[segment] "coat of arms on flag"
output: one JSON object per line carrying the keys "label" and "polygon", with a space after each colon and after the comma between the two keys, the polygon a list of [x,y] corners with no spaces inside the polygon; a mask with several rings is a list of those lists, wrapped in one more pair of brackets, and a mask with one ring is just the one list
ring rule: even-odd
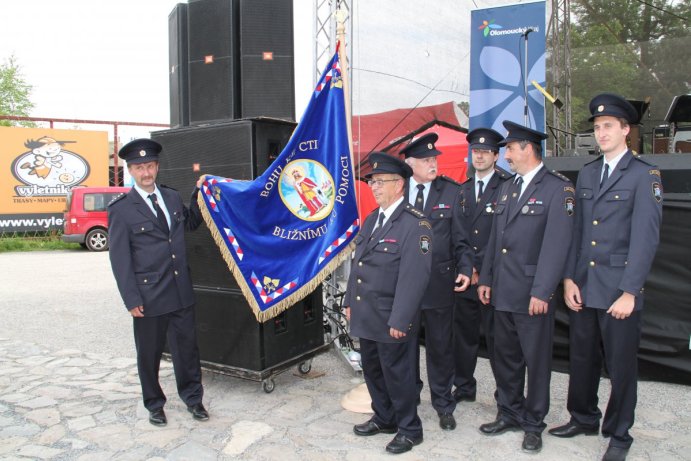
{"label": "coat of arms on flag", "polygon": [[314,290],[352,251],[352,241],[359,229],[352,162],[349,144],[342,80],[337,50],[319,80],[306,111],[285,148],[263,174],[252,181],[243,181],[208,175],[199,195],[199,204],[206,222],[224,258],[258,320],[266,321],[291,306]]}

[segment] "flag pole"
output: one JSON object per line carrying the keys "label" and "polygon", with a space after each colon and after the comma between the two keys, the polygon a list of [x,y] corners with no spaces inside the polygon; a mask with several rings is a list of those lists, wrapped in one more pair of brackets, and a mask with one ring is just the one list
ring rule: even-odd
{"label": "flag pole", "polygon": [[341,64],[343,87],[346,122],[351,161],[351,165],[355,165],[353,161],[352,123],[350,100],[349,63],[347,59],[345,29],[345,21],[347,14],[345,10],[341,7],[336,13],[337,27],[337,37],[339,44],[338,52],[339,54],[339,60]]}
{"label": "flag pole", "polygon": [[[348,139],[348,143],[350,151],[351,171],[352,177],[355,178],[355,169],[352,128],[352,118],[349,75],[350,68],[346,50],[345,20],[347,16],[346,10],[342,7],[336,12],[337,28],[337,33],[339,61],[341,63],[346,123]],[[355,192],[358,205],[361,194],[361,189],[362,185],[361,181],[355,181]],[[360,161],[358,159],[358,171]],[[360,211],[358,206],[358,215]]]}

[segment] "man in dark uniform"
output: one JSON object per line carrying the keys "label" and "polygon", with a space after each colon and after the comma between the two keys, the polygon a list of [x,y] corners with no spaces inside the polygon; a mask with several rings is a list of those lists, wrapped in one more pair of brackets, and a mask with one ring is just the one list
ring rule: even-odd
{"label": "man in dark uniform", "polygon": [[[506,182],[500,187],[499,198],[480,274],[478,293],[480,301],[486,305],[491,303],[495,309],[495,377],[497,382],[499,415],[495,421],[480,426],[480,431],[488,435],[496,435],[510,429],[520,428],[524,431],[523,450],[530,453],[537,453],[542,447],[541,434],[545,427],[544,419],[549,409],[549,390],[551,373],[554,315],[553,295],[562,276],[572,235],[574,207],[574,187],[567,178],[544,167],[541,154],[541,143],[547,136],[542,133],[508,121],[503,121],[508,133],[500,145],[506,145],[505,158],[516,175],[515,180]],[[524,378],[527,368],[527,393],[524,393]]]}
{"label": "man in dark uniform", "polygon": [[476,400],[476,380],[474,376],[480,342],[481,325],[484,333],[491,368],[494,372],[494,360],[493,356],[494,344],[494,310],[492,306],[483,306],[479,301],[477,295],[477,285],[482,262],[489,237],[495,208],[498,202],[500,185],[512,176],[496,165],[499,154],[499,143],[504,137],[494,130],[485,128],[478,128],[468,133],[466,137],[471,154],[472,164],[475,174],[461,185],[461,206],[463,221],[473,252],[473,266],[470,289],[456,294],[453,326],[455,367],[454,383],[455,387],[453,395],[457,402],[466,401],[472,402]]}
{"label": "man in dark uniform", "polygon": [[199,180],[191,201],[190,209],[185,207],[177,191],[163,186],[157,187],[158,158],[162,148],[157,142],[147,139],[137,139],[122,147],[117,155],[127,162],[127,168],[135,183],[131,191],[115,199],[108,207],[111,266],[125,306],[132,316],[139,374],[145,407],[150,413],[149,422],[161,427],[168,423],[163,409],[166,399],[158,380],[160,361],[167,336],[174,367],[178,393],[196,420],[207,420],[209,416],[202,403],[203,392],[200,363],[195,332],[194,297],[185,248],[184,231],[197,229],[202,220],[196,198],[203,175]]}
{"label": "man in dark uniform", "polygon": [[598,408],[598,391],[602,362],[601,344],[612,385],[610,397],[602,424],[602,435],[612,438],[603,460],[624,460],[633,441],[628,431],[633,425],[637,394],[637,353],[640,341],[644,283],[651,267],[658,243],[662,209],[662,189],[660,173],[656,167],[633,155],[625,143],[631,125],[638,122],[638,113],[630,103],[620,96],[612,94],[599,94],[590,103],[595,137],[603,155],[583,167],[578,176],[577,191],[578,204],[574,235],[564,277],[564,298],[569,309],[570,333],[570,376],[567,406],[572,418],[567,424],[549,430],[551,434],[560,437],[572,437],[579,434],[596,435],[602,414]]}
{"label": "man in dark uniform", "polygon": [[359,234],[355,239],[356,245],[344,303],[349,320],[352,335],[359,338],[363,372],[375,415],[368,421],[354,426],[355,435],[369,436],[381,433],[398,433],[385,448],[389,453],[404,453],[423,441],[422,423],[417,413],[415,381],[415,363],[420,314],[419,306],[429,279],[433,248],[431,224],[425,219],[423,214],[404,201],[404,182],[412,173],[410,167],[398,159],[383,153],[372,153],[368,159],[373,171],[367,176],[379,208],[367,217]]}
{"label": "man in dark uniform", "polygon": [[[432,404],[438,415],[440,427],[444,430],[453,430],[457,426],[453,414],[456,404],[452,395],[454,354],[452,329],[453,321],[454,289],[460,291],[468,288],[472,271],[472,256],[462,218],[460,203],[460,184],[450,178],[438,175],[437,156],[442,153],[434,147],[439,135],[431,133],[418,138],[400,151],[405,155],[405,161],[412,169],[414,175],[407,181],[406,198],[413,206],[424,213],[432,223],[433,233],[432,270],[429,282],[421,303],[421,321],[425,331],[425,344],[427,371]],[[419,347],[416,369],[418,396],[422,388],[419,370]]]}

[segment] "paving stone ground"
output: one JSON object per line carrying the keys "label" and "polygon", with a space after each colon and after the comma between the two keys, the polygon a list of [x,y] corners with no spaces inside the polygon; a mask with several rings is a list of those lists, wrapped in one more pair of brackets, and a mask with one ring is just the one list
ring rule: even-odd
{"label": "paving stone ground", "polygon": [[[351,426],[366,420],[370,415],[351,413],[341,408],[340,398],[363,381],[334,349],[314,358],[310,374],[302,375],[293,368],[275,377],[276,389],[267,395],[259,383],[204,371],[205,404],[212,416],[206,423],[193,420],[176,394],[171,364],[164,361],[160,378],[167,397],[168,426],[161,428],[150,425],[141,401],[130,321],[116,292],[106,254],[77,251],[0,254],[0,310],[3,320],[0,324],[0,460],[273,460],[290,461],[333,460],[362,461],[386,459],[423,460],[599,460],[609,442],[600,436],[562,440],[545,434],[543,451],[535,456],[520,451],[522,435],[519,431],[489,438],[478,431],[478,425],[492,420],[495,414],[491,372],[485,359],[478,361],[478,401],[460,404],[454,413],[459,424],[455,431],[442,431],[426,390],[419,409],[423,422],[425,442],[408,453],[393,457],[383,450],[390,436],[356,437]],[[691,401],[688,386],[654,382],[640,382],[636,424],[631,432],[635,439],[628,460],[691,460]],[[551,427],[569,419],[565,406],[567,375],[554,372],[551,386],[552,404],[546,423]],[[601,380],[600,405],[605,406],[609,393],[609,381]]]}

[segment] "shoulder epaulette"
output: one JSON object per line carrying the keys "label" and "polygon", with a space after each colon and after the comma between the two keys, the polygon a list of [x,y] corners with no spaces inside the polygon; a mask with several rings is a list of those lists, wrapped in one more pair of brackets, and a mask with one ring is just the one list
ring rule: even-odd
{"label": "shoulder epaulette", "polygon": [[123,192],[113,198],[108,204],[108,207],[119,201],[123,198],[125,197],[126,193]]}
{"label": "shoulder epaulette", "polygon": [[556,170],[548,170],[552,175],[557,177],[564,181],[565,182],[570,182],[570,179],[561,173]]}
{"label": "shoulder epaulette", "polygon": [[419,210],[408,203],[403,209],[407,211],[414,216],[419,219],[423,219],[427,217]]}
{"label": "shoulder epaulette", "polygon": [[160,188],[165,188],[175,191],[177,191],[177,189],[171,187],[163,184],[159,185]]}
{"label": "shoulder epaulette", "polygon": [[644,159],[637,155],[634,155],[633,158],[647,165],[647,166],[657,168],[657,165],[656,165],[645,159]]}
{"label": "shoulder epaulette", "polygon": [[594,159],[585,163],[584,166],[596,162],[604,157],[603,156],[602,154],[600,155],[599,155]]}
{"label": "shoulder epaulette", "polygon": [[500,178],[504,180],[512,178],[514,174],[507,171],[500,167],[495,165],[494,170],[495,172]]}
{"label": "shoulder epaulette", "polygon": [[444,175],[439,175],[439,178],[446,181],[458,186],[462,185],[461,184],[461,183],[452,178],[449,177]]}
{"label": "shoulder epaulette", "polygon": [[474,179],[475,178],[471,177],[469,178],[468,178],[462,183],[463,185],[474,181]]}

